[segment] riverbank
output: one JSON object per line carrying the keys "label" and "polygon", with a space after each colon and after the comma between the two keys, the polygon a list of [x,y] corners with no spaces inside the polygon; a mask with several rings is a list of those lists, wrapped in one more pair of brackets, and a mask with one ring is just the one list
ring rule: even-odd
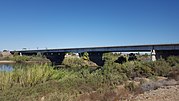
{"label": "riverbank", "polygon": [[[13,64],[18,63],[16,61],[6,60],[2,60],[1,62],[0,60],[0,64]],[[24,61],[24,63],[51,63],[48,61]]]}
{"label": "riverbank", "polygon": [[12,64],[17,63],[15,61],[3,60],[4,61],[0,61],[0,64]]}

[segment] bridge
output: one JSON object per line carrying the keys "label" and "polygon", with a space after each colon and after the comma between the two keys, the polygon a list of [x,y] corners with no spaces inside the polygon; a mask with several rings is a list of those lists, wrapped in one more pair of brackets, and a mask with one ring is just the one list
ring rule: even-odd
{"label": "bridge", "polygon": [[97,47],[79,48],[75,48],[57,49],[52,49],[34,50],[27,50],[13,51],[9,51],[13,54],[16,52],[23,55],[35,55],[40,52],[40,53],[44,55],[49,59],[50,59],[52,63],[57,64],[61,64],[65,57],[65,54],[70,52],[75,53],[79,53],[81,57],[84,52],[88,52],[89,54],[89,59],[94,62],[98,65],[103,65],[103,58],[102,60],[103,53],[112,52],[151,52],[151,60],[154,61],[157,59],[162,58],[166,58],[169,56],[179,56],[179,43],[174,43],[176,44],[159,44],[141,45],[137,45],[121,46],[117,46],[101,47]]}

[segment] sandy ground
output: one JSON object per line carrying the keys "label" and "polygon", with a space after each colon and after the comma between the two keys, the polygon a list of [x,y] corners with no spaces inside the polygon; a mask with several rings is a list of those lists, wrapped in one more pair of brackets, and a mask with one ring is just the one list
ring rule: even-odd
{"label": "sandy ground", "polygon": [[15,63],[15,61],[0,61],[0,64],[8,64]]}
{"label": "sandy ground", "polygon": [[148,91],[143,94],[138,95],[134,100],[135,101],[179,101],[179,85],[174,85],[176,86],[166,86],[159,88],[155,90]]}

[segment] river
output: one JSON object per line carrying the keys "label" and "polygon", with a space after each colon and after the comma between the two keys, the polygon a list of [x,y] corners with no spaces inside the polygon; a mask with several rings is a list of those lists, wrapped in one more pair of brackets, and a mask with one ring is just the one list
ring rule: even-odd
{"label": "river", "polygon": [[9,64],[0,64],[0,71],[12,71],[13,70],[13,66]]}

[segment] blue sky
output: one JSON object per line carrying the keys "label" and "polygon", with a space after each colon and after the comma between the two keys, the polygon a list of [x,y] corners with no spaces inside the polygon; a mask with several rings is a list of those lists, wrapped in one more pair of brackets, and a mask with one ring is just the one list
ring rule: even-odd
{"label": "blue sky", "polygon": [[179,43],[179,0],[0,0],[0,50],[6,49],[11,50],[18,50],[23,48],[32,49],[37,49],[39,46],[39,49],[48,48],[56,48],[79,47],[104,46],[128,45],[145,44],[168,43]]}

